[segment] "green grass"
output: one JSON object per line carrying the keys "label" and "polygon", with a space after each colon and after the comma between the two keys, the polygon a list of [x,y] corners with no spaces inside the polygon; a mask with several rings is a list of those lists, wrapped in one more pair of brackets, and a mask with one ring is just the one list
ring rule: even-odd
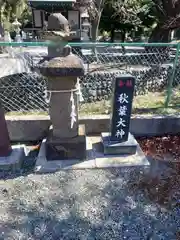
{"label": "green grass", "polygon": [[[171,102],[170,103],[168,108],[164,108],[164,105],[166,97],[166,92],[161,92],[149,93],[145,95],[135,96],[133,100],[133,105],[132,114],[139,115],[141,114],[146,115],[157,115],[161,114],[163,115],[172,114],[176,114],[176,115],[180,113],[180,92],[179,88],[175,88],[177,89],[173,89]],[[107,100],[97,101],[99,102],[80,104],[79,110],[80,116],[87,115],[91,115],[110,114],[111,112],[111,102]],[[31,112],[24,113],[20,112],[10,112],[5,115],[10,116],[35,115],[37,116],[42,115],[47,116],[48,114],[47,112],[33,111]]]}
{"label": "green grass", "polygon": [[[165,92],[161,92],[161,93],[157,92],[153,93],[149,93],[145,95],[135,96],[133,100],[133,105],[132,114],[141,114],[145,115],[160,114],[178,114],[180,113],[179,108],[180,110],[180,93],[179,89],[177,89],[173,91],[171,102],[168,108],[164,108],[165,96],[166,98]],[[80,115],[104,114],[108,114],[111,113],[111,103],[112,102],[103,100],[99,102],[93,103],[82,104],[80,107]]]}

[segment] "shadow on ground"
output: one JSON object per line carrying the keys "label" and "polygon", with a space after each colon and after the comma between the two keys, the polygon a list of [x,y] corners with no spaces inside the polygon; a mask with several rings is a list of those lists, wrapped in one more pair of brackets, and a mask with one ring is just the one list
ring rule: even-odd
{"label": "shadow on ground", "polygon": [[179,193],[179,185],[176,185],[177,189],[172,192],[168,192],[169,205],[168,206],[156,201],[153,190],[158,187],[152,183],[148,186],[152,191],[152,198],[147,195],[148,187],[142,186],[141,182],[158,178],[159,182],[163,181],[168,184],[168,177],[178,173],[164,165],[160,166],[152,164],[151,170],[143,168],[118,168],[102,170],[71,170],[58,172],[54,174],[40,175],[31,174],[25,177],[21,177],[3,182],[3,186],[7,190],[1,195],[0,216],[0,225],[1,239],[8,239],[8,237],[13,237],[10,239],[41,239],[45,240],[52,239],[91,240],[134,239],[140,240],[149,239],[165,239],[170,240],[176,239],[176,234],[180,225],[179,215],[175,201],[174,195]]}

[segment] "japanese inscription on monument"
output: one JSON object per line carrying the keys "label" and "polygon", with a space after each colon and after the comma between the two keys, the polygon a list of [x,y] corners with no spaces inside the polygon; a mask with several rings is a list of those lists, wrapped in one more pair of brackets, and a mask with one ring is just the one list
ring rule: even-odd
{"label": "japanese inscription on monument", "polygon": [[111,134],[110,139],[111,141],[124,142],[128,140],[129,129],[131,113],[133,96],[134,89],[135,83],[135,79],[133,76],[129,75],[121,75],[123,76],[116,77],[114,88],[114,96],[112,104],[112,108],[111,127]]}

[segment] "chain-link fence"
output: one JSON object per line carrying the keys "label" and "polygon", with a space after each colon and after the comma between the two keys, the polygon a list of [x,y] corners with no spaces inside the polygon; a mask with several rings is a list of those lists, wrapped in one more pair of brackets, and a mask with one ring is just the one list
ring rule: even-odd
{"label": "chain-link fence", "polygon": [[[84,104],[91,106],[100,104],[103,100],[108,102],[110,98],[111,100],[113,81],[118,74],[129,73],[136,77],[135,98],[135,107],[142,108],[179,106],[180,102],[179,86],[180,80],[180,71],[179,44],[155,44],[133,43],[117,43],[113,44],[107,43],[71,43],[73,53],[77,54],[83,61],[85,69],[85,76],[80,78],[82,92],[84,100]],[[0,55],[0,98],[6,112],[46,112],[48,108],[48,96],[46,90],[46,81],[42,76],[38,74],[37,69],[38,62],[48,54],[47,47],[50,43],[1,43],[0,44],[4,51]]]}

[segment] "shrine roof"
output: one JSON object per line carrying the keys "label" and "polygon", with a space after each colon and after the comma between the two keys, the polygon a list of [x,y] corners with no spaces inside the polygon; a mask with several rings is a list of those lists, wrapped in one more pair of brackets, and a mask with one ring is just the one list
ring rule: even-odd
{"label": "shrine roof", "polygon": [[29,2],[30,7],[38,9],[45,9],[52,7],[58,8],[59,7],[64,7],[73,6],[71,5],[77,1],[75,0],[28,0],[28,4]]}
{"label": "shrine roof", "polygon": [[40,3],[45,2],[50,3],[54,2],[52,3],[57,2],[57,3],[60,2],[76,2],[76,0],[44,0],[46,1],[42,0],[30,0],[27,2],[42,2]]}

